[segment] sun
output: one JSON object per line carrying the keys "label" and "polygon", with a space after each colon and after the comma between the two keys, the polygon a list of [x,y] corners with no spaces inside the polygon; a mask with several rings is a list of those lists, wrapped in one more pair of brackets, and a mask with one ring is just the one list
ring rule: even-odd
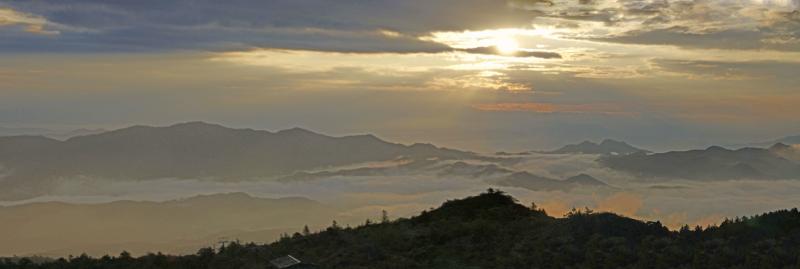
{"label": "sun", "polygon": [[500,39],[496,40],[494,45],[500,54],[512,54],[516,53],[519,49],[519,45],[517,41],[513,39],[509,38],[502,38],[504,39]]}

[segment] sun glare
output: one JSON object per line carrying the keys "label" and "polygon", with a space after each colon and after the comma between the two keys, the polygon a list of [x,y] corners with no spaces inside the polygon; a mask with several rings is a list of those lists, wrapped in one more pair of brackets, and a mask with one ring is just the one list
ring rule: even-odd
{"label": "sun glare", "polygon": [[509,38],[504,38],[496,41],[495,44],[496,49],[502,54],[512,54],[518,51],[519,49],[519,45],[517,41],[513,39]]}

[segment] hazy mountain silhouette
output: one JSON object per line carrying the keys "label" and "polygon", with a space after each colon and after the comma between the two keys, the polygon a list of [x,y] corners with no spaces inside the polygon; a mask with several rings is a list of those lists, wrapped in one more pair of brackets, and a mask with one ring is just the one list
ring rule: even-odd
{"label": "hazy mountain silhouette", "polygon": [[768,141],[740,144],[730,145],[735,148],[746,147],[768,147],[772,145],[779,144],[784,144],[791,145],[800,144],[800,135],[795,135],[791,136],[788,136]]}
{"label": "hazy mountain silhouette", "polygon": [[394,160],[401,157],[419,159],[429,158],[448,159],[477,158],[475,153],[439,148],[429,144],[404,145],[386,142],[372,135],[363,135],[332,137],[297,128],[275,132],[247,129],[233,129],[218,125],[199,122],[191,122],[162,127],[136,126],[98,134],[74,137],[63,141],[41,137],[22,136],[0,138],[0,163],[7,173],[0,186],[7,191],[0,192],[1,199],[19,199],[38,194],[37,190],[47,186],[47,182],[59,178],[82,177],[137,180],[161,178],[204,178],[234,180],[272,177],[310,169],[367,162]]}
{"label": "hazy mountain silhouette", "polygon": [[103,129],[90,129],[84,128],[68,131],[62,131],[40,128],[12,128],[4,127],[0,126],[0,136],[44,136],[55,139],[64,140],[73,137],[101,133],[107,131]]}
{"label": "hazy mountain silhouette", "polygon": [[603,187],[609,185],[587,174],[581,174],[561,180],[536,175],[526,171],[515,170],[492,163],[473,163],[462,161],[449,162],[431,159],[401,162],[399,164],[376,167],[359,167],[355,168],[310,172],[302,171],[280,178],[280,181],[289,182],[314,180],[338,177],[365,177],[388,176],[405,176],[409,177],[423,175],[434,175],[440,178],[466,178],[481,179],[487,182],[504,186],[518,187],[540,191],[568,191],[574,188],[583,187]]}
{"label": "hazy mountain silhouette", "polygon": [[792,136],[789,136],[772,141],[772,142],[776,143],[791,144],[800,144],[800,135],[796,135]]}
{"label": "hazy mountain silhouette", "polygon": [[533,174],[526,172],[517,172],[510,175],[503,177],[496,181],[497,184],[505,186],[519,187],[539,191],[553,191],[557,190],[564,191],[568,191],[574,188],[584,186],[596,186],[600,187],[609,185],[595,178],[585,174],[582,174],[562,180],[554,179]]}
{"label": "hazy mountain silhouette", "polygon": [[370,166],[350,168],[327,170],[310,172],[306,171],[300,171],[277,179],[284,182],[314,180],[335,177],[355,177],[378,176],[405,175],[412,175],[421,173],[432,170],[439,160],[431,159],[418,159],[414,160],[403,159],[397,160],[397,164],[391,164],[380,166]]}
{"label": "hazy mountain silhouette", "polygon": [[138,251],[196,249],[216,242],[220,237],[271,229],[264,240],[271,241],[288,228],[296,229],[301,226],[327,223],[335,216],[332,209],[312,200],[301,198],[285,198],[275,199],[257,198],[241,193],[231,193],[199,196],[184,199],[161,202],[120,201],[97,204],[71,204],[59,202],[46,202],[0,207],[0,239],[14,244],[0,244],[0,256],[16,254],[78,254],[89,251],[96,254],[100,251],[121,251],[125,249]]}
{"label": "hazy mountain silhouette", "polygon": [[643,152],[649,152],[649,151],[637,148],[624,142],[609,139],[605,139],[598,144],[590,141],[585,141],[578,144],[570,144],[562,147],[556,150],[544,152],[542,153],[561,154],[592,154],[615,155],[613,154],[622,155]]}
{"label": "hazy mountain silhouette", "polygon": [[581,174],[567,178],[565,181],[572,184],[586,186],[607,186],[607,184],[587,174]]}
{"label": "hazy mountain silhouette", "polygon": [[81,136],[91,135],[103,133],[109,131],[104,129],[94,129],[80,128],[82,129],[77,129],[66,132],[52,132],[44,135],[44,136],[53,138],[61,140],[65,140],[71,138]]}
{"label": "hazy mountain silhouette", "polygon": [[509,169],[504,168],[496,164],[472,164],[462,161],[451,162],[434,159],[419,159],[415,160],[401,160],[398,164],[375,167],[361,167],[345,169],[331,170],[311,172],[303,171],[297,172],[291,175],[278,179],[285,182],[311,180],[336,177],[356,177],[379,176],[411,176],[423,174],[434,174],[440,177],[458,177],[481,178],[488,178],[499,175],[510,174],[515,172]]}
{"label": "hazy mountain silhouette", "polygon": [[713,146],[703,150],[677,151],[653,154],[641,153],[617,156],[606,156],[600,159],[599,162],[613,169],[629,172],[639,176],[652,177],[664,177],[703,180],[750,179],[800,179],[800,164],[787,157],[792,156],[798,156],[795,148],[779,144],[769,149],[755,148],[746,148],[735,150],[726,149],[718,146]]}
{"label": "hazy mountain silhouette", "polygon": [[781,143],[777,143],[769,148],[769,151],[789,160],[800,163],[800,144],[794,145],[789,145]]}

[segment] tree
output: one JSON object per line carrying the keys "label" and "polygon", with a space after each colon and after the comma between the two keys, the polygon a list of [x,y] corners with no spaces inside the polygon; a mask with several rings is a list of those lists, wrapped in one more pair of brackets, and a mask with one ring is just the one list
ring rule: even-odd
{"label": "tree", "polygon": [[120,260],[121,259],[128,260],[132,258],[132,257],[130,253],[126,251],[122,251],[119,255]]}
{"label": "tree", "polygon": [[388,212],[386,210],[382,210],[381,223],[387,223],[391,220],[389,220]]}

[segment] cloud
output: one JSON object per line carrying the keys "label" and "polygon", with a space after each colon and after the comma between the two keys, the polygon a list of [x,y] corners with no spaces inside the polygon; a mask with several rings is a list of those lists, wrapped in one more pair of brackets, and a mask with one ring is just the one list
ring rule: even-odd
{"label": "cloud", "polygon": [[639,44],[660,45],[667,44],[690,48],[707,49],[720,49],[753,50],[768,49],[786,51],[796,51],[800,50],[800,42],[796,33],[783,33],[772,31],[748,30],[728,30],[703,33],[694,33],[685,27],[672,27],[672,28],[648,30],[636,30],[617,35],[605,37],[591,38],[596,41],[625,43],[632,44]]}
{"label": "cloud", "polygon": [[[166,2],[160,1],[104,2],[85,0],[72,1],[68,4],[55,0],[9,2],[1,5],[0,25],[12,23],[34,33],[60,33],[58,38],[45,40],[29,36],[3,36],[0,47],[6,51],[81,51],[85,52],[189,50],[241,50],[255,48],[270,48],[365,53],[391,52],[395,53],[440,52],[449,50],[448,45],[421,39],[431,33],[508,28],[531,28],[531,21],[535,27],[556,28],[558,37],[634,44],[665,44],[701,48],[799,50],[800,46],[800,14],[797,1],[715,0],[695,1],[627,0],[509,0],[505,4],[487,0],[398,1],[382,0],[366,2],[351,0],[333,2],[321,0],[293,1],[286,0],[264,1],[247,0],[223,3],[211,0]],[[555,52],[523,51],[517,52],[522,57],[557,58]],[[550,24],[557,18],[558,24]]]}
{"label": "cloud", "polygon": [[334,2],[321,0],[294,1],[288,0],[262,1],[249,0],[224,3],[210,0],[165,2],[161,1],[103,2],[84,0],[72,1],[68,4],[55,0],[15,2],[3,4],[22,12],[37,14],[53,23],[81,29],[88,29],[90,33],[63,33],[60,38],[45,43],[33,38],[0,41],[0,49],[23,51],[149,51],[190,49],[201,50],[238,50],[246,48],[276,48],[347,52],[434,52],[446,50],[448,46],[420,40],[416,38],[433,31],[458,31],[475,28],[514,27],[527,25],[531,16],[526,12],[489,0],[399,1],[361,1],[351,0]]}
{"label": "cloud", "polygon": [[[512,6],[541,14],[539,18],[560,19],[579,25],[572,30],[561,33],[561,37],[625,43],[646,44],[668,44],[688,47],[738,49],[767,49],[792,51],[800,49],[800,25],[797,20],[800,4],[796,1],[711,0],[701,1],[621,0],[576,1],[556,0],[544,5],[539,1],[512,1]],[[537,19],[542,26],[546,20]]]}
{"label": "cloud", "polygon": [[549,7],[550,6],[554,6],[555,4],[553,1],[549,0],[510,0],[508,5],[515,6],[545,6]]}
{"label": "cloud", "polygon": [[625,111],[619,106],[612,104],[563,104],[547,103],[525,102],[519,102],[517,103],[486,103],[473,105],[473,108],[480,111],[505,112],[518,112],[551,113],[567,113],[590,114],[623,115],[635,115],[635,113]]}
{"label": "cloud", "polygon": [[17,26],[21,26],[25,32],[36,34],[44,34],[48,35],[53,34],[57,34],[60,32],[53,30],[46,30],[50,23],[45,18],[31,14],[23,13],[13,10],[14,9],[0,7],[0,30],[2,27]]}
{"label": "cloud", "polygon": [[495,47],[474,47],[476,48],[455,49],[455,51],[461,51],[469,53],[477,54],[498,55],[502,55],[516,57],[532,57],[548,59],[561,59],[562,57],[559,53],[553,52],[542,51],[524,50],[519,50],[509,53],[502,53]]}
{"label": "cloud", "polygon": [[650,62],[653,66],[664,74],[682,76],[691,79],[720,80],[764,80],[783,81],[786,83],[800,83],[794,71],[800,68],[800,64],[796,63],[788,63],[773,61],[736,61],[736,59],[729,61],[693,60],[657,59],[651,59]]}

